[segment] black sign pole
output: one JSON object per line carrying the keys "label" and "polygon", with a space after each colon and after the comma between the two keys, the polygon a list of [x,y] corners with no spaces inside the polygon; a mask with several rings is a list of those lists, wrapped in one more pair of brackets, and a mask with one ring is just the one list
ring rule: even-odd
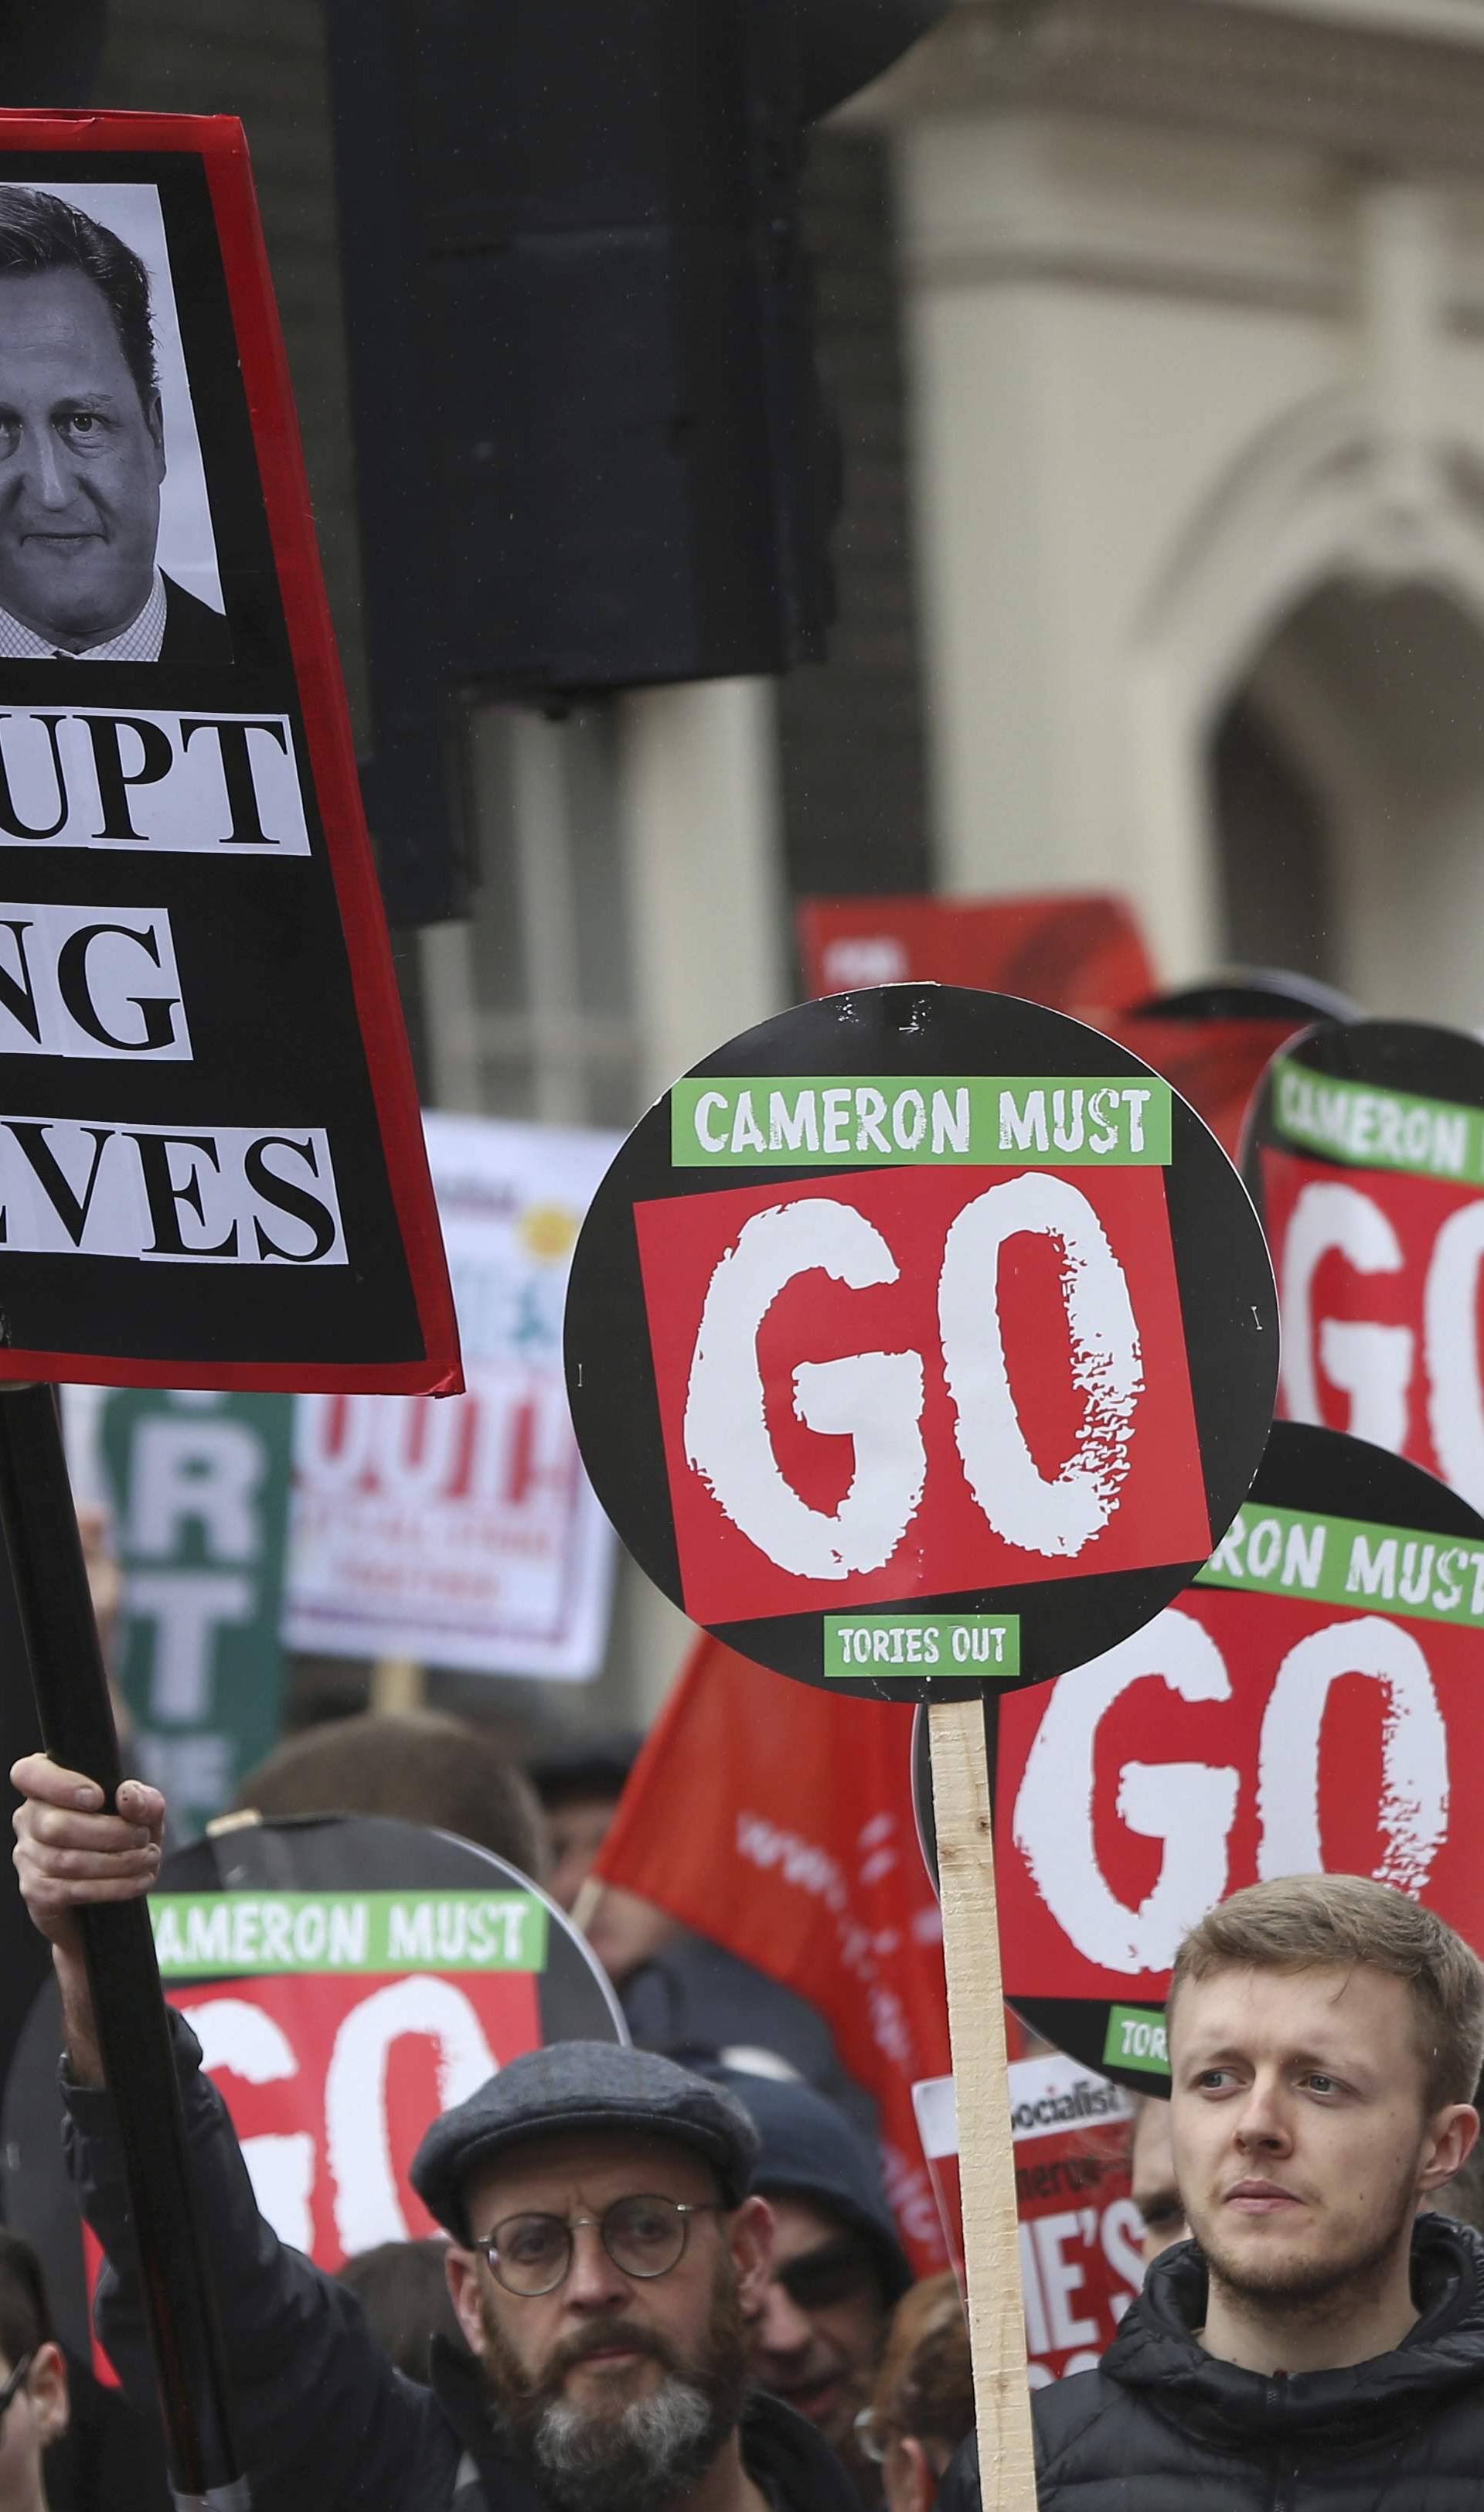
{"label": "black sign pole", "polygon": [[[176,2504],[187,2512],[245,2512],[250,2499],[232,2439],[224,2356],[209,2264],[200,2235],[179,2095],[147,1907],[140,1900],[83,1909],[80,1918],[104,2076],[116,2107],[146,2317]],[[10,1558],[43,1740],[51,1758],[97,1781],[112,1805],[123,1775],[53,1387],[28,1384],[0,1390],[0,1521]]]}

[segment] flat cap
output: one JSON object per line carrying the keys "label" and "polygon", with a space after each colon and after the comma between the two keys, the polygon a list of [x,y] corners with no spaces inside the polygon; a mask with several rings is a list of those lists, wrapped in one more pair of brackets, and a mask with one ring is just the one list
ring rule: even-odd
{"label": "flat cap", "polygon": [[747,2192],[760,2139],[746,2108],[730,2092],[657,2055],[608,2043],[567,2041],[525,2054],[513,2061],[462,2103],[440,2116],[425,2133],[410,2167],[411,2183],[434,2217],[462,2244],[473,2239],[463,2200],[469,2173],[515,2146],[556,2135],[607,2133],[666,2138],[700,2155],[715,2170],[725,2205],[739,2206]]}

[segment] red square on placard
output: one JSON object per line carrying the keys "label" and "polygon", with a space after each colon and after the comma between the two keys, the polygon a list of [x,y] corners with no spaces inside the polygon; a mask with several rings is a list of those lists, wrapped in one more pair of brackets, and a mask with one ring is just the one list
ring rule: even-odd
{"label": "red square on placard", "polygon": [[[1466,1426],[1449,1455],[1439,1455],[1434,1434],[1437,1379],[1466,1390],[1478,1383],[1479,1354],[1484,1348],[1484,1274],[1470,1261],[1444,1269],[1456,1296],[1440,1301],[1429,1320],[1428,1302],[1440,1234],[1456,1217],[1484,1200],[1477,1186],[1415,1175],[1337,1166],[1266,1144],[1261,1154],[1265,1227],[1280,1286],[1284,1339],[1278,1408],[1280,1418],[1315,1421],[1392,1448],[1480,1504],[1472,1438]],[[1329,1329],[1335,1326],[1378,1326],[1391,1332],[1366,1338],[1374,1353],[1350,1389],[1334,1383],[1325,1366]],[[1344,1197],[1344,1217],[1337,1228],[1332,1212],[1315,1229],[1310,1258],[1290,1269],[1289,1234],[1314,1217],[1315,1191]],[[1472,1407],[1466,1399],[1443,1407],[1444,1437],[1449,1417],[1470,1422]],[[1405,1360],[1405,1389],[1398,1408],[1394,1377],[1398,1348]],[[1347,1367],[1356,1370],[1356,1348],[1352,1346]]]}
{"label": "red square on placard", "polygon": [[[1072,1555],[1053,1555],[1021,1546],[991,1524],[965,1477],[938,1326],[938,1291],[948,1232],[969,1204],[1021,1172],[999,1168],[886,1168],[658,1199],[634,1208],[686,1612],[703,1624],[918,1598],[1205,1558],[1211,1544],[1162,1171],[1152,1168],[1049,1171],[1090,1201],[1123,1274],[1141,1347],[1142,1386],[1131,1410],[1124,1468],[1108,1520]],[[724,1509],[710,1481],[687,1461],[684,1418],[699,1330],[713,1277],[754,1217],[815,1198],[836,1200],[866,1221],[887,1248],[897,1277],[852,1289],[818,1263],[781,1283],[740,1357],[744,1370],[755,1353],[770,1452],[787,1486],[813,1511],[838,1513],[855,1472],[855,1439],[807,1428],[795,1408],[799,1368],[863,1354],[918,1355],[923,1380],[920,1434],[926,1462],[919,1504],[885,1564],[840,1579],[780,1567]],[[1026,1443],[1039,1474],[1051,1482],[1077,1451],[1088,1404],[1074,1376],[1059,1241],[1029,1230],[1005,1240],[987,1301],[997,1298],[1007,1380]]]}

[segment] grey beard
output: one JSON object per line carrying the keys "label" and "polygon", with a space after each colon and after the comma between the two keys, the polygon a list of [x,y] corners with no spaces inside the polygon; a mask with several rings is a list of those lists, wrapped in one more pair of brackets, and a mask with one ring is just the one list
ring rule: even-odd
{"label": "grey beard", "polygon": [[563,2400],[546,2407],[527,2438],[527,2449],[541,2491],[559,2512],[659,2512],[710,2468],[733,2420],[719,2412],[697,2384],[672,2372],[650,2397],[634,2402],[617,2419],[599,2418]]}

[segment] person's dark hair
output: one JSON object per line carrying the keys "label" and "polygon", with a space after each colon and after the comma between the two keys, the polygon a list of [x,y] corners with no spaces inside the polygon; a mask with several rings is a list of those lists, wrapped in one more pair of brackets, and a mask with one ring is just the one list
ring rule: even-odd
{"label": "person's dark hair", "polygon": [[345,2260],[337,2279],[359,2298],[371,2334],[394,2366],[410,2379],[426,2384],[429,2380],[432,2338],[441,2334],[462,2350],[464,2342],[449,2293],[444,2264],[447,2247],[440,2239],[384,2243]]}
{"label": "person's dark hair", "polygon": [[74,207],[50,193],[15,184],[0,184],[0,276],[37,275],[57,270],[76,269],[98,288],[107,305],[124,358],[147,416],[159,396],[148,273],[142,260],[122,239]]}
{"label": "person's dark hair", "polygon": [[13,2370],[22,2357],[55,2340],[55,2332],[39,2260],[30,2244],[15,2232],[0,2227],[0,2352],[5,2356],[7,2369]]}
{"label": "person's dark hair", "polygon": [[390,1817],[454,1832],[539,1880],[546,1861],[540,1808],[524,1775],[474,1722],[439,1710],[392,1714],[363,1713],[304,1729],[285,1740],[240,1786],[234,1804],[271,1818],[334,1813]]}

